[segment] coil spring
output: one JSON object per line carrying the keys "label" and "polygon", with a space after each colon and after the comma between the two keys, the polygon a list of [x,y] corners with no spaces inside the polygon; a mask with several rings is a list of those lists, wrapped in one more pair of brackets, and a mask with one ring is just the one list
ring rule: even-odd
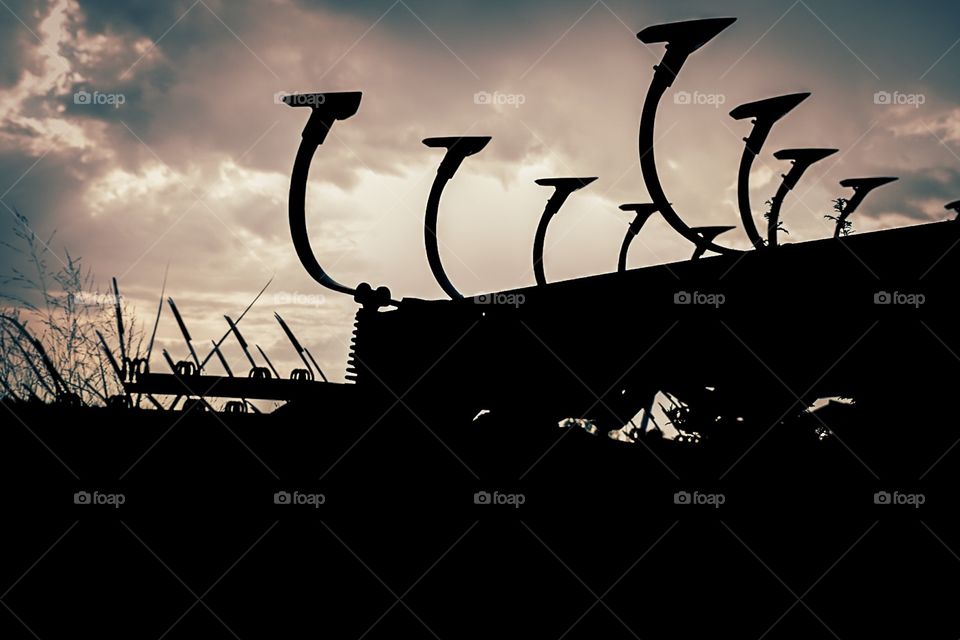
{"label": "coil spring", "polygon": [[248,413],[248,408],[246,403],[242,401],[234,400],[227,402],[224,408],[224,412],[227,413],[234,414],[238,413],[243,414]]}
{"label": "coil spring", "polygon": [[128,357],[124,359],[121,372],[125,380],[132,382],[136,382],[144,375],[150,373],[149,364],[147,360],[143,358],[130,358]]}
{"label": "coil spring", "polygon": [[184,376],[193,376],[198,374],[198,368],[194,362],[185,360],[181,360],[175,364],[175,371],[177,375]]}
{"label": "coil spring", "polygon": [[368,343],[371,338],[369,325],[375,321],[376,310],[360,307],[355,316],[354,328],[352,334],[345,378],[358,384],[366,380],[370,375],[366,364],[368,356],[374,351]]}

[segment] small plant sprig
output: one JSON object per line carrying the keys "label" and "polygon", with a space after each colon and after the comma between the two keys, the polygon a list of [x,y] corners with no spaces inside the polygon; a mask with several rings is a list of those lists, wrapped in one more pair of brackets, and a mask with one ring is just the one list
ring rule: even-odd
{"label": "small plant sprig", "polygon": [[837,215],[825,215],[824,218],[831,220],[840,225],[840,235],[847,236],[852,233],[852,222],[848,219],[843,219],[843,215],[848,203],[848,199],[841,197],[839,197],[833,201],[833,208]]}
{"label": "small plant sprig", "polygon": [[[772,200],[768,199],[764,204],[767,205],[768,209],[766,213],[764,213],[764,219],[768,221],[768,227],[772,211],[771,211],[773,204]],[[776,231],[785,233],[789,236],[789,232],[783,225],[783,220],[778,220],[776,226]]]}

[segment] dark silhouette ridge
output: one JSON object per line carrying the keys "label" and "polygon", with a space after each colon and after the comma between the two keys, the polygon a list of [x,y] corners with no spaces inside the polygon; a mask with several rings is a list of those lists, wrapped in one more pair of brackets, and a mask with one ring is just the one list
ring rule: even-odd
{"label": "dark silhouette ridge", "polygon": [[536,283],[541,286],[546,284],[543,265],[543,255],[547,228],[554,215],[556,215],[571,193],[585,187],[597,179],[593,177],[577,178],[573,177],[566,177],[562,178],[544,178],[535,180],[537,185],[555,188],[554,194],[547,201],[536,231],[533,247],[533,265]]}
{"label": "dark silhouette ridge", "polygon": [[619,206],[619,210],[635,213],[635,217],[630,223],[621,246],[618,258],[618,272],[626,271],[627,259],[630,245],[633,239],[637,236],[648,219],[659,210],[656,204],[649,203],[641,204],[623,204]]}
{"label": "dark silhouette ridge", "polygon": [[462,295],[452,284],[444,271],[439,253],[437,230],[437,224],[440,200],[445,185],[454,175],[465,158],[480,152],[490,141],[491,137],[439,137],[423,139],[423,144],[432,148],[445,148],[447,151],[437,170],[437,174],[428,199],[424,224],[424,240],[428,262],[434,277],[445,293],[452,299],[462,299]]}
{"label": "dark silhouette ridge", "polygon": [[777,234],[780,229],[780,213],[784,201],[788,193],[794,188],[808,168],[814,164],[836,153],[837,149],[800,148],[802,149],[786,149],[775,152],[774,157],[780,160],[791,160],[791,168],[787,173],[782,175],[782,182],[771,202],[771,207],[768,215],[767,244],[771,247],[777,246],[778,242]]}

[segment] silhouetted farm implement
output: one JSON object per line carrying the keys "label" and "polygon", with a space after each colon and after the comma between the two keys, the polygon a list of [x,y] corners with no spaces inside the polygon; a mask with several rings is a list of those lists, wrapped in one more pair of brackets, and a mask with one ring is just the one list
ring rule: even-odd
{"label": "silhouetted farm implement", "polygon": [[[883,177],[851,178],[839,184],[854,189],[851,199],[838,199],[833,237],[794,244],[781,242],[783,203],[808,169],[838,151],[826,148],[793,148],[776,151],[772,157],[790,163],[766,214],[766,229],[758,228],[749,185],[751,169],[773,128],[809,98],[810,93],[794,93],[746,103],[730,111],[731,118],[751,121],[737,176],[739,222],[752,246],[746,251],[717,243],[719,236],[734,226],[692,226],[674,209],[660,181],[654,147],[656,110],[689,58],[735,21],[731,17],[656,25],[637,35],[645,45],[666,44],[643,104],[638,137],[639,162],[649,201],[619,206],[630,215],[614,273],[549,283],[544,262],[544,247],[550,223],[566,201],[596,177],[552,177],[535,181],[552,190],[533,239],[534,286],[465,297],[444,272],[436,230],[443,190],[465,160],[490,144],[490,137],[440,137],[424,139],[425,146],[445,150],[426,204],[424,239],[429,268],[448,300],[398,299],[385,287],[343,285],[323,269],[311,249],[306,222],[306,190],[311,159],[336,121],[350,119],[360,108],[361,92],[286,95],[285,104],[310,110],[293,167],[289,198],[289,222],[295,251],[307,272],[318,283],[359,303],[345,384],[330,382],[281,316],[275,318],[304,365],[284,379],[258,345],[259,364],[235,321],[226,316],[228,329],[202,361],[174,300],[167,299],[190,356],[180,362],[163,352],[170,373],[151,372],[149,362],[106,351],[125,387],[117,405],[140,404],[143,397],[163,408],[156,396],[191,399],[207,410],[206,398],[231,398],[224,411],[246,414],[255,399],[288,402],[283,410],[303,420],[338,406],[338,412],[371,411],[400,403],[420,415],[467,422],[481,412],[550,421],[584,417],[606,433],[653,409],[659,393],[666,394],[675,426],[691,441],[751,425],[773,425],[797,418],[819,397],[851,397],[870,415],[880,415],[911,397],[939,397],[952,391],[951,346],[957,344],[955,315],[957,260],[960,226],[952,221],[850,235],[850,218],[872,191],[896,179]],[[692,245],[692,259],[682,262],[627,270],[629,247],[651,217],[658,216]],[[248,375],[234,374],[219,346],[231,335],[237,340],[250,367]],[[215,354],[228,376],[209,376],[205,367]],[[644,438],[648,429],[634,426],[631,438]],[[955,201],[946,207],[960,213]]]}

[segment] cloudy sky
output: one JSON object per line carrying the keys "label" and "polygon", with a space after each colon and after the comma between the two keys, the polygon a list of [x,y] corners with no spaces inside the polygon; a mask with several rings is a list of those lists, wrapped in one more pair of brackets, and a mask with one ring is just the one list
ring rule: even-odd
{"label": "cloudy sky", "polygon": [[[308,198],[309,224],[318,259],[340,282],[388,285],[396,297],[444,297],[430,275],[422,244],[423,208],[441,153],[419,143],[427,135],[492,135],[484,152],[467,160],[445,194],[440,220],[442,255],[453,284],[467,295],[533,284],[530,253],[537,221],[549,191],[532,181],[547,176],[600,176],[594,184],[573,196],[550,228],[545,259],[548,280],[613,271],[627,219],[616,205],[647,200],[637,161],[637,125],[641,104],[662,47],[639,44],[634,33],[651,24],[700,17],[736,15],[739,21],[691,58],[673,89],[696,96],[688,105],[666,98],[658,116],[658,161],[667,194],[689,224],[736,224],[736,167],[749,124],[727,116],[737,104],[787,92],[811,91],[814,96],[776,127],[752,176],[752,199],[757,206],[772,195],[786,166],[771,157],[777,148],[832,145],[842,152],[813,168],[788,201],[783,218],[792,242],[830,235],[830,200],[846,193],[836,182],[849,176],[898,175],[901,181],[874,194],[855,217],[858,232],[946,218],[943,203],[960,197],[960,85],[955,80],[960,57],[960,9],[952,2],[784,0],[763,2],[572,0],[533,2],[378,0],[343,2],[307,0],[220,1],[1,0],[0,18],[0,212],[9,219],[0,232],[9,238],[15,208],[43,238],[56,229],[50,262],[79,254],[103,283],[115,275],[125,295],[151,323],[166,263],[170,265],[168,287],[199,344],[223,333],[222,313],[237,315],[272,274],[275,282],[241,328],[287,371],[296,361],[271,313],[283,313],[333,379],[342,379],[354,307],[352,300],[326,292],[308,278],[293,253],[285,218],[289,172],[307,113],[276,103],[278,92],[363,90],[358,116],[337,125],[315,159]],[[652,221],[632,248],[631,267],[682,259],[692,249],[660,221]],[[160,326],[161,343],[178,358],[187,355],[168,314]],[[496,94],[502,104],[477,104],[477,92]],[[0,266],[8,271],[19,257],[4,250]],[[747,246],[745,235],[728,233],[730,245]]]}

